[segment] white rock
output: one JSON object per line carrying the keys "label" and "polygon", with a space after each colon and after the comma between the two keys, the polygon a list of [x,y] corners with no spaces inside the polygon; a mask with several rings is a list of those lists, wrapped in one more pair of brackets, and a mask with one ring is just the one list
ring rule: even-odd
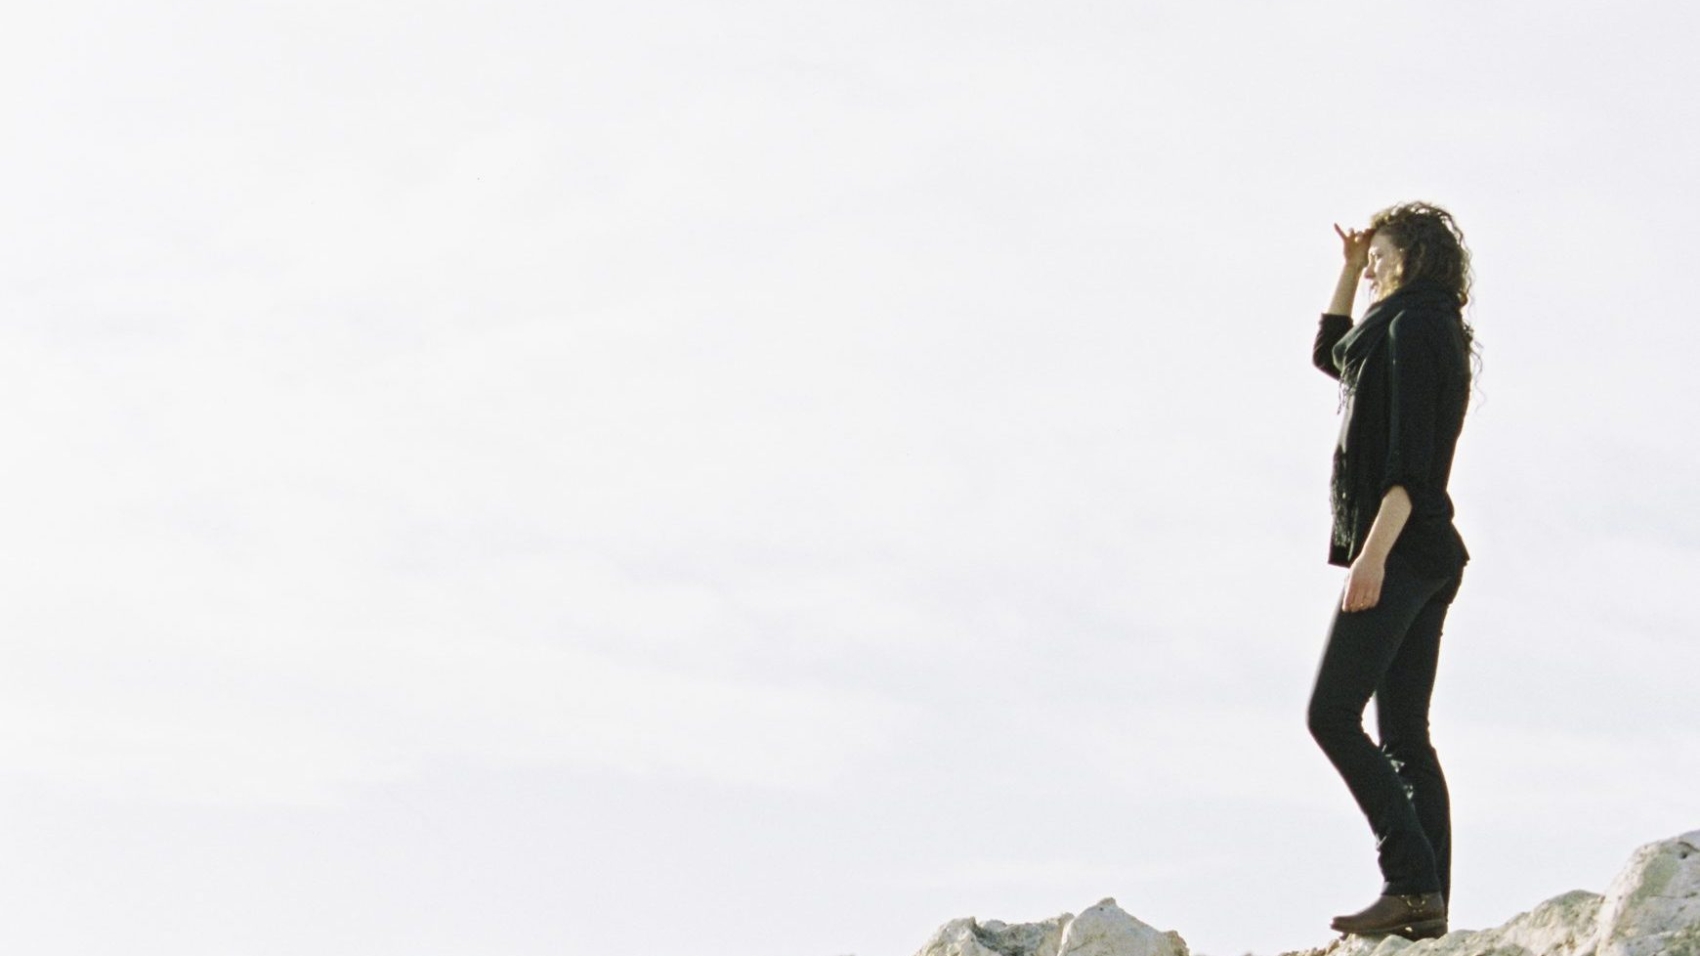
{"label": "white rock", "polygon": [[1457,930],[1440,939],[1412,943],[1397,937],[1345,937],[1323,947],[1282,956],[1471,956],[1700,956],[1700,830],[1644,846],[1636,851],[1603,896],[1577,890],[1549,900],[1495,928],[1477,931]]}
{"label": "white rock", "polygon": [[1590,947],[1602,896],[1579,889],[1545,901],[1530,911],[1518,915],[1498,928],[1469,934],[1459,934],[1467,942],[1476,940],[1514,952],[1525,950],[1530,953],[1557,956],[1572,956]]}
{"label": "white rock", "polygon": [[1646,845],[1638,849],[1608,889],[1598,915],[1596,942],[1599,956],[1700,956],[1700,829],[1675,838]]}
{"label": "white rock", "polygon": [[1063,934],[1058,956],[1188,956],[1187,946],[1178,934],[1161,932],[1135,918],[1121,909],[1113,898],[1106,898],[1070,921]]}
{"label": "white rock", "polygon": [[917,952],[916,956],[1056,956],[1065,926],[1072,918],[1072,914],[1066,913],[1042,922],[1009,925],[993,919],[981,924],[971,917],[951,921],[940,927],[929,941]]}
{"label": "white rock", "polygon": [[1141,922],[1119,908],[1113,899],[1106,899],[1076,917],[1067,913],[1044,922],[1009,925],[992,919],[982,923],[972,918],[958,919],[942,925],[915,956],[1189,956],[1187,946],[1178,934],[1161,932]]}
{"label": "white rock", "polygon": [[1547,901],[1528,912],[1520,914],[1500,927],[1481,931],[1457,930],[1439,939],[1414,942],[1396,936],[1374,937],[1347,936],[1321,948],[1287,954],[1283,956],[1414,956],[1581,956],[1590,950],[1602,896],[1584,891],[1573,891]]}
{"label": "white rock", "polygon": [[[1700,829],[1678,837],[1645,845],[1636,851],[1603,896],[1578,890],[1555,897],[1493,929],[1455,931],[1440,939],[1412,942],[1396,936],[1338,938],[1320,948],[1288,953],[1284,956],[1700,956]],[[964,919],[945,924],[916,956],[1189,956],[1186,943],[1176,932],[1162,933],[1124,912],[1111,898],[1073,917],[1068,914],[1040,923],[1013,925]]]}

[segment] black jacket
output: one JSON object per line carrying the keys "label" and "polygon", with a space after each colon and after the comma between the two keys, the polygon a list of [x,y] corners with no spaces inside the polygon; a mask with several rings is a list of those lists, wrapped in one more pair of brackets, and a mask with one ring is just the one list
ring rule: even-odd
{"label": "black jacket", "polygon": [[[1385,335],[1364,355],[1355,388],[1347,390],[1336,456],[1336,480],[1347,475],[1335,506],[1336,521],[1328,563],[1348,567],[1362,549],[1385,492],[1395,484],[1406,487],[1413,510],[1389,554],[1403,558],[1422,573],[1445,577],[1461,570],[1470,556],[1453,523],[1454,508],[1446,487],[1468,400],[1468,349],[1455,296],[1429,285],[1400,289],[1372,306],[1360,324],[1385,323]],[[1341,378],[1342,368],[1334,346],[1354,327],[1350,316],[1323,313],[1313,347],[1313,364],[1336,380]]]}

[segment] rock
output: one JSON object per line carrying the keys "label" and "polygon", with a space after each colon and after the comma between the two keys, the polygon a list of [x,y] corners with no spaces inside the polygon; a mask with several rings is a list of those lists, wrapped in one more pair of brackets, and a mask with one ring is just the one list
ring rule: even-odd
{"label": "rock", "polygon": [[1161,932],[1135,918],[1121,909],[1113,898],[1106,898],[1070,921],[1063,933],[1058,956],[1188,956],[1187,946],[1178,934]]}
{"label": "rock", "polygon": [[981,924],[972,917],[954,920],[940,927],[915,956],[1055,956],[1060,945],[1065,925],[1073,918],[1071,913],[1064,914],[1042,922],[1010,925],[994,920]]}
{"label": "rock", "polygon": [[1120,909],[1114,899],[1106,899],[1076,917],[1068,913],[1042,922],[1010,925],[992,919],[982,923],[973,918],[956,919],[941,926],[915,956],[1190,956],[1185,943],[1178,934],[1160,932]]}
{"label": "rock", "polygon": [[1472,940],[1517,952],[1565,954],[1577,953],[1591,942],[1592,931],[1602,899],[1599,894],[1576,890],[1548,900],[1527,912],[1519,914],[1499,928],[1472,933],[1460,933],[1460,943]]}
{"label": "rock", "polygon": [[1598,915],[1596,936],[1597,956],[1700,956],[1700,829],[1675,838],[1640,847],[1608,889]]}
{"label": "rock", "polygon": [[1414,943],[1397,937],[1345,937],[1320,948],[1289,953],[1282,956],[1472,956],[1700,956],[1700,830],[1641,847],[1632,856],[1604,896],[1579,890],[1555,897],[1495,928],[1477,931],[1459,930],[1439,939]]}
{"label": "rock", "polygon": [[[1617,956],[1700,956],[1700,830],[1638,848],[1603,895],[1578,890],[1555,897],[1493,929],[1457,930],[1440,939],[1413,942],[1397,937],[1341,937],[1317,949],[1288,952],[1281,956]],[[996,921],[955,920],[942,926],[915,956],[1189,956],[1187,944],[1177,933],[1158,931],[1122,910],[1113,899],[1106,899],[1075,917],[1067,913],[1044,922],[1009,925]]]}

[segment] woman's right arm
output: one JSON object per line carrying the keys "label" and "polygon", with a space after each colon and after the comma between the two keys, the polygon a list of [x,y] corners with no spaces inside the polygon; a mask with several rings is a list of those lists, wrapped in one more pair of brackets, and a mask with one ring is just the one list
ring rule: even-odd
{"label": "woman's right arm", "polygon": [[1343,315],[1324,313],[1321,318],[1313,344],[1313,364],[1320,370],[1332,378],[1339,379],[1342,371],[1334,364],[1333,347],[1351,328],[1353,324],[1349,315]]}
{"label": "woman's right arm", "polygon": [[1342,231],[1336,223],[1335,231],[1342,238],[1344,262],[1329,309],[1323,314],[1313,346],[1313,365],[1331,377],[1339,379],[1340,371],[1334,364],[1332,354],[1333,346],[1352,326],[1351,312],[1359,281],[1367,262],[1369,243],[1374,230],[1358,230]]}
{"label": "woman's right arm", "polygon": [[1322,315],[1313,344],[1313,364],[1321,371],[1335,379],[1340,378],[1340,371],[1333,362],[1333,347],[1352,327],[1351,311],[1361,266],[1355,267],[1349,260],[1342,270],[1330,309]]}
{"label": "woman's right arm", "polygon": [[1351,317],[1352,309],[1364,264],[1360,262],[1355,265],[1349,261],[1343,265],[1329,309],[1328,313]]}

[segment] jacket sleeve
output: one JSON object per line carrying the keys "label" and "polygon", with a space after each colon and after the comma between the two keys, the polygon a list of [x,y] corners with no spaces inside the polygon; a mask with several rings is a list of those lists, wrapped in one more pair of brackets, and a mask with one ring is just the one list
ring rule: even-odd
{"label": "jacket sleeve", "polygon": [[1313,364],[1324,373],[1335,379],[1340,377],[1340,370],[1334,363],[1332,352],[1334,345],[1352,328],[1352,317],[1337,314],[1323,313],[1313,345]]}
{"label": "jacket sleeve", "polygon": [[1386,343],[1389,420],[1388,455],[1380,487],[1381,496],[1395,485],[1403,486],[1413,499],[1426,488],[1433,458],[1439,403],[1439,364],[1433,317],[1407,312],[1397,316],[1390,322]]}

